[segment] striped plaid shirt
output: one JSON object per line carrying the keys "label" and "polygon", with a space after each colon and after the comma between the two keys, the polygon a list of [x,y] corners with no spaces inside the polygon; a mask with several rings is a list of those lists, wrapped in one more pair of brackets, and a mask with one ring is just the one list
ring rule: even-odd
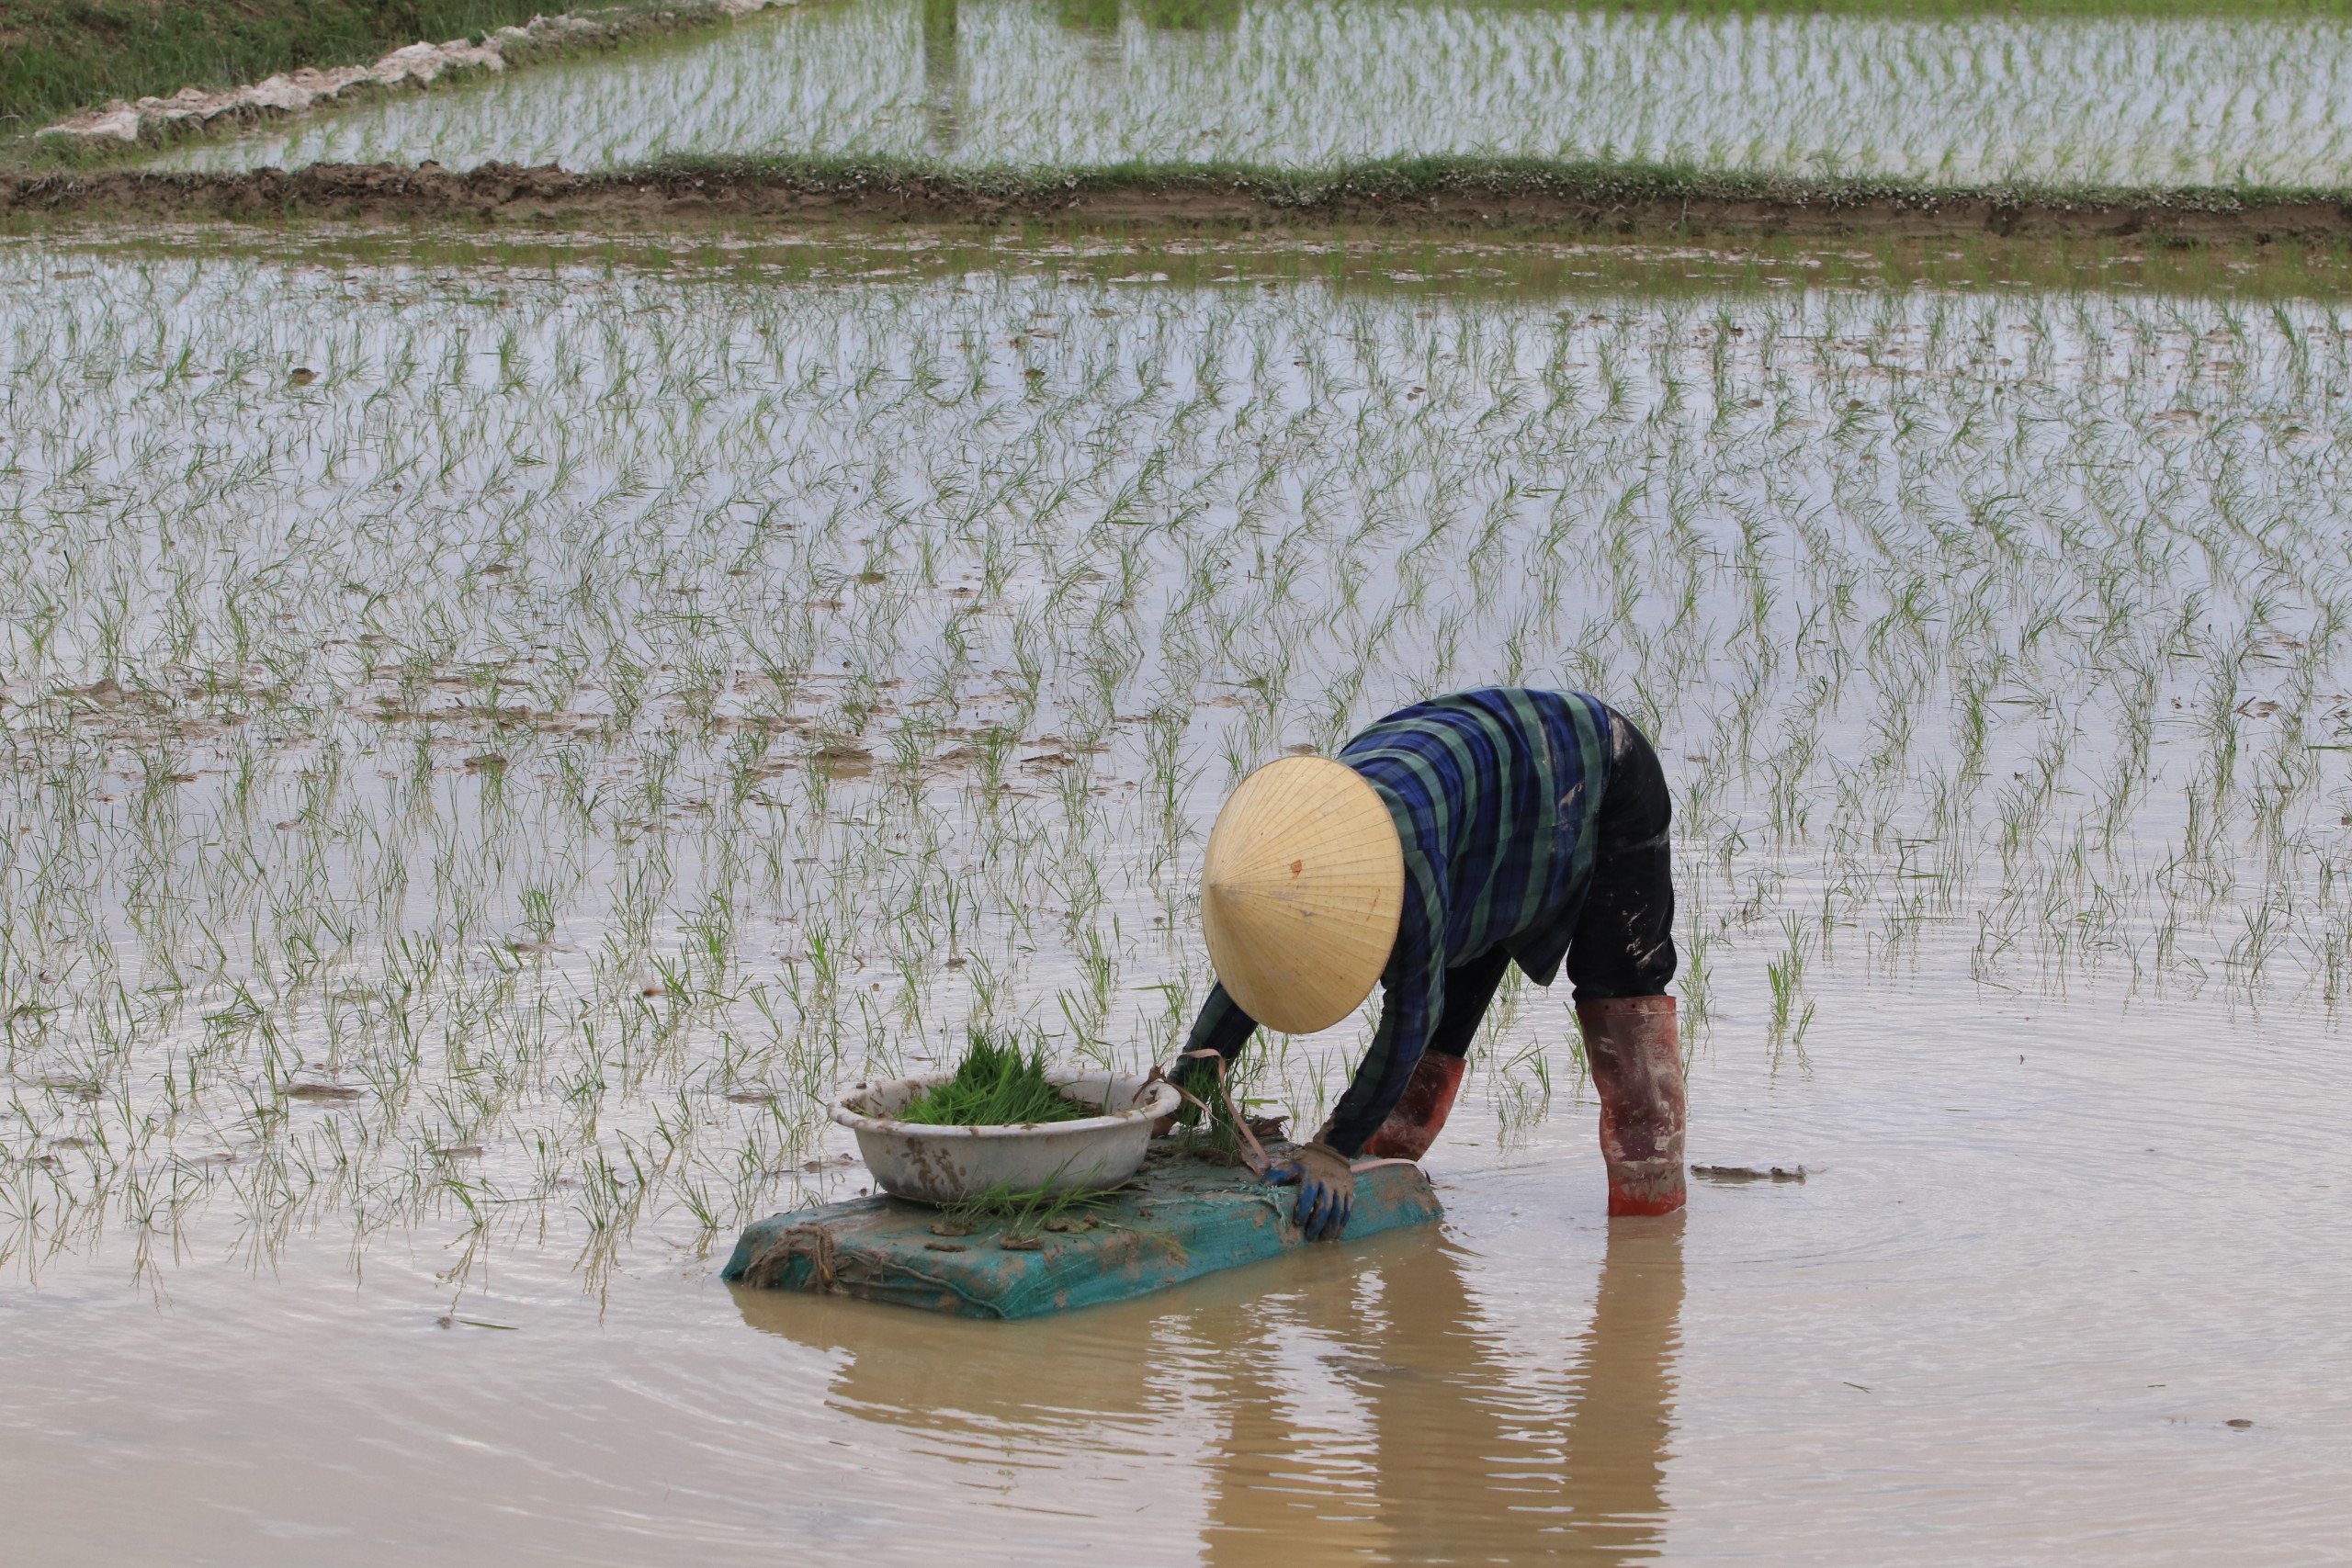
{"label": "striped plaid shirt", "polygon": [[[1577,923],[1592,866],[1592,830],[1609,767],[1607,709],[1593,696],[1536,690],[1489,688],[1430,699],[1393,713],[1351,739],[1338,755],[1368,781],[1391,810],[1402,843],[1406,886],[1396,940],[1383,977],[1383,1010],[1371,1048],[1326,1125],[1324,1140],[1352,1157],[1398,1101],[1442,1013],[1446,970],[1503,947],[1534,983],[1548,986],[1558,972]],[[1214,1050],[1230,1061],[1258,1027],[1219,984],[1213,989],[1192,1031],[1187,1048]]]}

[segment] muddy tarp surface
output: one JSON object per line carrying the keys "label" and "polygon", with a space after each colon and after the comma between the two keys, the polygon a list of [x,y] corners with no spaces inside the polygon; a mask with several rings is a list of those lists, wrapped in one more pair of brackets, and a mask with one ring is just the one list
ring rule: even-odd
{"label": "muddy tarp surface", "polygon": [[[1102,1205],[1035,1224],[948,1220],[940,1210],[886,1197],[865,1198],[758,1221],[745,1229],[722,1276],[728,1282],[858,1297],[975,1317],[1015,1319],[1124,1300],[1307,1245],[1292,1219],[1295,1190],[1265,1185],[1245,1169],[1156,1152],[1134,1183]],[[1350,1238],[1438,1219],[1442,1210],[1425,1175],[1416,1166],[1385,1164],[1359,1173]]]}

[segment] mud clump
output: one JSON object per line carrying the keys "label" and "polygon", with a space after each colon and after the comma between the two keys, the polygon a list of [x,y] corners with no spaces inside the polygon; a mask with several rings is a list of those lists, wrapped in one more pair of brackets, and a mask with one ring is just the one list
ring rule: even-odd
{"label": "mud clump", "polygon": [[1689,1168],[1691,1174],[1701,1180],[1721,1185],[1736,1185],[1754,1182],[1803,1183],[1807,1179],[1808,1168],[1801,1165],[1791,1168],[1692,1164]]}

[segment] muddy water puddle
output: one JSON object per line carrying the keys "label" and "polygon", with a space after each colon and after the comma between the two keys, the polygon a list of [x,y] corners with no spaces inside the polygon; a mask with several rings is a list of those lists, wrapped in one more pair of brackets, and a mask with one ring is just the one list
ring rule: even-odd
{"label": "muddy water puddle", "polygon": [[1587,1110],[1564,1108],[1533,1140],[1498,1157],[1492,1118],[1475,1114],[1436,1162],[1450,1216],[1442,1228],[1344,1247],[1058,1321],[993,1325],[718,1287],[707,1268],[657,1246],[596,1303],[582,1299],[562,1256],[522,1253],[475,1299],[451,1328],[434,1237],[373,1249],[360,1278],[331,1240],[299,1242],[260,1269],[213,1244],[171,1266],[155,1300],[126,1286],[119,1246],[55,1269],[40,1291],[6,1298],[1,1444],[11,1538],[28,1561],[397,1562],[486,1551],[526,1562],[931,1561],[985,1548],[1043,1562],[1234,1562],[1749,1561],[1800,1541],[1806,1561],[2194,1562],[2223,1553],[2296,1561],[2333,1538],[2332,1501],[2352,1479],[2352,1405],[2331,1373],[2352,1350],[2335,1304],[2351,1282],[2332,1213],[2352,1177],[2338,1137],[2352,1082],[2302,1025],[2208,1008],[2027,1007],[1928,987],[1846,998],[1818,1027],[1815,1070],[1779,1077],[1720,1049],[1703,1066],[1692,1148],[1702,1158],[1799,1157],[1821,1168],[1799,1187],[1698,1185],[1684,1220],[1607,1223]]}
{"label": "muddy water puddle", "polygon": [[[933,1560],[978,1540],[1043,1561],[1736,1559],[2167,1562],[2312,1555],[2352,1463],[2341,1322],[2345,985],[2352,976],[2352,592],[2342,491],[2352,321],[2330,295],[1736,283],[1648,290],[1571,276],[1474,296],[1032,255],[899,276],[422,252],[406,259],[17,244],[0,253],[0,355],[11,411],[0,468],[0,1509],[20,1551],[55,1561],[404,1562],[492,1548],[522,1560]],[[1502,679],[1590,688],[1625,705],[1659,741],[1673,784],[1697,1162],[1806,1179],[1700,1181],[1683,1221],[1610,1228],[1565,996],[1507,990],[1439,1154],[1447,1222],[1056,1324],[980,1325],[726,1292],[714,1274],[741,1224],[865,1185],[816,1103],[837,1082],[948,1055],[974,1018],[1035,1032],[1057,1057],[1130,1066],[1169,1048],[1206,982],[1193,909],[1201,834],[1240,770],[1346,733],[1423,691]],[[1250,1089],[1312,1124],[1363,1049],[1364,1022],[1261,1051]]]}
{"label": "muddy water puddle", "polygon": [[839,154],[1012,166],[1238,163],[1293,167],[1440,152],[1643,163],[1802,175],[1880,175],[1971,184],[2013,179],[2065,184],[2342,186],[2352,168],[2352,122],[2344,115],[2352,37],[2338,17],[2228,11],[2203,15],[1871,15],[1853,9],[1655,10],[1618,7],[1312,0],[852,0],[684,42],[520,71],[490,82],[405,96],[164,153],[162,166],[204,168],[382,162],[469,167],[489,161],[592,170],[671,156]]}

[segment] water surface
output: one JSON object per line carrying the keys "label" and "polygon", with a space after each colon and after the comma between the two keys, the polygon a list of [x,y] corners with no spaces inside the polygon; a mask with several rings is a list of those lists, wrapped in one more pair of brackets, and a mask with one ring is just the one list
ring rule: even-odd
{"label": "water surface", "polygon": [[2327,17],[1905,15],[1422,3],[1419,0],[1241,0],[1208,7],[1077,0],[848,0],[655,49],[582,59],[274,127],[163,154],[161,166],[214,168],[379,161],[466,168],[488,161],[602,170],[662,156],[812,153],[924,157],[975,166],[1234,162],[1291,167],[1440,152],[1654,163],[1796,175],[1882,175],[1936,180],[2343,186],[2352,175],[2352,26]]}
{"label": "water surface", "polygon": [[[1359,253],[1349,276],[1283,275],[1245,249],[1012,248],[951,267],[903,249],[628,261],[586,243],[531,255],[16,244],[2,251],[0,1021],[0,1505],[21,1551],[60,1561],[400,1562],[469,1550],[535,1561],[934,1559],[979,1539],[1036,1561],[1472,1561],[1808,1558],[2161,1562],[2323,1554],[2352,1467],[2344,1297],[2352,629],[2344,488],[2352,321],[2335,295],[1812,285],[1815,269],[1657,252],[1658,285],[1603,278],[1589,252]],[[1624,704],[1658,739],[1673,782],[1696,1160],[1807,1167],[1804,1183],[1701,1184],[1683,1220],[1611,1227],[1565,995],[1509,990],[1434,1166],[1447,1223],[1061,1322],[995,1326],[727,1292],[714,1273],[742,1223],[865,1185],[817,1102],[836,1082],[951,1054],[970,1020],[1035,1031],[1059,1058],[1134,1064],[1168,1051],[1207,981],[1193,906],[1202,835],[1240,771],[1436,690],[1493,680],[1589,688]],[[1259,1052],[1251,1089],[1311,1125],[1363,1049],[1367,1019]]]}
{"label": "water surface", "polygon": [[1056,1322],[995,1325],[723,1288],[691,1257],[654,1245],[600,1304],[582,1298],[560,1253],[525,1252],[464,1314],[513,1330],[435,1326],[450,1306],[436,1238],[374,1249],[362,1275],[331,1237],[308,1238],[259,1268],[218,1235],[175,1264],[154,1294],[130,1285],[120,1255],[77,1260],[1,1299],[0,1490],[18,1550],[38,1562],[390,1562],[492,1550],[514,1561],[629,1564],[684,1551],[720,1564],[799,1555],[916,1564],[984,1546],[1046,1562],[1309,1562],[1750,1561],[1798,1541],[1807,1561],[1864,1564],[1895,1556],[2134,1563],[2324,1556],[2352,1470],[2342,1296],[2352,1281],[2333,1215],[2352,1182],[2338,1137],[2352,1084],[2307,1029],[2199,1006],[2147,1011],[2018,1006],[1929,985],[1845,998],[1817,1026],[1814,1072],[1778,1079],[1719,1049],[1694,1090],[1696,1156],[1826,1165],[1803,1186],[1699,1187],[1683,1221],[1607,1223],[1588,1112],[1568,1111],[1509,1156],[1476,1108],[1436,1161],[1451,1217],[1439,1231],[1379,1238]]}

